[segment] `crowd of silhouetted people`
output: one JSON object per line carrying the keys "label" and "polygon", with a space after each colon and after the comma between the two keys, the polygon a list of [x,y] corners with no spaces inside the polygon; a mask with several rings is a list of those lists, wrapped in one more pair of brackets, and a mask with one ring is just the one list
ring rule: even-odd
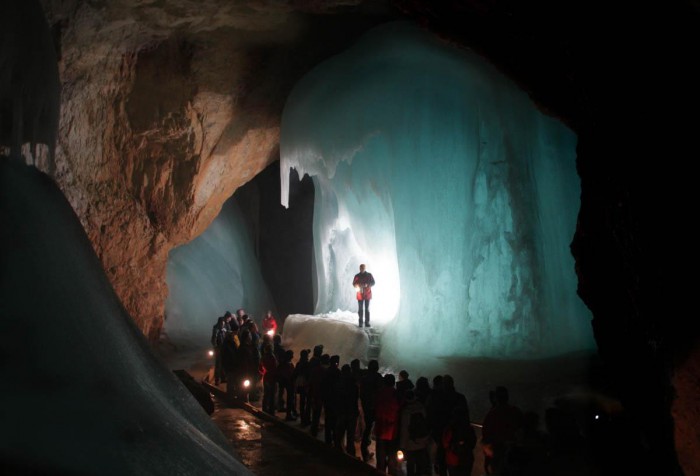
{"label": "crowd of silhouetted people", "polygon": [[369,463],[374,457],[378,471],[388,474],[470,476],[474,467],[476,449],[483,452],[483,473],[493,475],[557,474],[557,468],[587,465],[580,452],[583,443],[579,429],[570,414],[554,407],[546,411],[546,432],[540,428],[539,414],[525,411],[510,403],[508,388],[500,386],[489,392],[490,408],[481,425],[481,436],[477,436],[465,395],[457,391],[452,376],[419,377],[414,383],[405,369],[396,376],[391,373],[381,374],[378,360],[370,360],[364,368],[358,359],[343,364],[338,356],[326,352],[322,344],[301,351],[296,360],[293,350],[284,349],[277,324],[270,311],[264,318],[261,331],[241,308],[234,315],[229,312],[219,318],[212,331],[212,344],[215,350],[214,384],[226,383],[228,398],[261,403],[262,411],[273,416],[281,412],[285,421],[294,422],[338,450]]}

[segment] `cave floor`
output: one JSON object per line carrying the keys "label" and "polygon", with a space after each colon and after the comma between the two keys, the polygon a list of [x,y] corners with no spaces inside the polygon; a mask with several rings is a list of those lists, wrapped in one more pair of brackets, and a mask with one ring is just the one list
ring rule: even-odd
{"label": "cave floor", "polygon": [[[364,474],[373,475],[382,474],[375,470],[376,461],[373,456],[367,465],[363,463],[357,458],[341,453],[325,444],[323,437],[323,420],[321,423],[318,436],[313,438],[307,429],[301,428],[299,422],[285,422],[281,413],[275,418],[260,411],[260,401],[250,402],[250,405],[227,405],[222,389],[226,386],[222,384],[218,387],[209,386],[215,395],[215,410],[211,417],[213,421],[227,438],[239,456],[242,463],[255,474],[260,476],[287,475],[353,475]],[[483,476],[483,460],[481,448],[478,444],[475,450],[476,461],[471,476]],[[360,455],[360,442],[355,441],[356,455]],[[369,449],[374,454],[374,440]],[[406,474],[405,464],[402,475]],[[479,428],[476,433],[480,437]]]}
{"label": "cave floor", "polygon": [[[312,437],[307,429],[300,428],[298,422],[287,423],[278,418],[267,415],[261,415],[257,407],[250,408],[228,405],[223,399],[216,397],[215,410],[211,418],[230,442],[243,464],[255,474],[261,476],[285,474],[290,476],[315,474],[320,475],[339,475],[376,474],[373,458],[369,465],[335,450],[323,442],[323,426],[317,438]],[[355,444],[359,455],[359,443]]]}

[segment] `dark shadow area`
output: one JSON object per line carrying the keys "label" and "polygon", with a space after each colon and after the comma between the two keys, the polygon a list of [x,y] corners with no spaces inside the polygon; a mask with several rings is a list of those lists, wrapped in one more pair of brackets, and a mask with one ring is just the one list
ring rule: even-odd
{"label": "dark shadow area", "polygon": [[60,103],[60,86],[56,52],[46,20],[39,2],[11,1],[0,4],[0,78],[0,146],[7,146],[11,148],[11,157],[19,159],[21,146],[28,142],[33,145],[40,143],[47,145],[52,154],[57,137]]}
{"label": "dark shadow area", "polygon": [[255,252],[261,268],[262,275],[276,304],[281,325],[288,314],[313,314],[314,308],[312,275],[313,277],[313,230],[314,188],[312,179],[307,175],[300,180],[296,171],[291,170],[289,209],[284,208],[280,203],[280,162],[275,161],[252,180],[238,189],[234,195],[248,223]]}

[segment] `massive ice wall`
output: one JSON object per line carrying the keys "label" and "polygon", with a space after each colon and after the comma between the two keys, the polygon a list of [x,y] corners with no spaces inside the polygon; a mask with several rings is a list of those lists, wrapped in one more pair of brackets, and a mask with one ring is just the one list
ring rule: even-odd
{"label": "massive ice wall", "polygon": [[508,357],[541,357],[594,347],[588,311],[576,295],[576,279],[569,247],[575,228],[580,188],[575,166],[576,136],[560,123],[538,111],[526,94],[475,53],[453,49],[408,23],[392,23],[369,32],[354,47],[317,67],[298,83],[289,98],[283,114],[281,140],[281,173],[283,205],[287,192],[290,168],[313,177],[316,188],[314,226],[317,284],[316,313],[357,308],[350,282],[360,263],[366,263],[375,278],[372,321],[384,327],[383,351],[400,356],[414,354]]}
{"label": "massive ice wall", "polygon": [[216,319],[228,310],[232,312],[243,307],[253,319],[260,323],[262,315],[269,309],[275,311],[274,304],[260,271],[255,255],[249,230],[234,196],[225,203],[220,213],[204,233],[191,242],[172,250],[169,255],[166,276],[169,292],[166,302],[165,330],[171,340],[182,345],[207,346],[211,336],[211,331]]}

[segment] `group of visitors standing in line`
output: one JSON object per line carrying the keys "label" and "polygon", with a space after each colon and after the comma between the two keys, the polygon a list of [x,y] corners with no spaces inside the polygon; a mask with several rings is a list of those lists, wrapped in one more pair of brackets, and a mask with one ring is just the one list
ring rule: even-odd
{"label": "group of visitors standing in line", "polygon": [[[401,474],[402,458],[409,476],[438,474],[442,476],[472,475],[477,435],[471,423],[467,398],[455,389],[454,380],[450,375],[435,376],[431,382],[425,377],[418,378],[414,384],[406,372],[380,374],[378,360],[370,360],[364,369],[358,359],[342,365],[339,356],[325,353],[323,344],[302,351],[295,362],[294,351],[283,348],[276,322],[269,311],[263,322],[263,332],[259,332],[256,324],[240,309],[235,316],[227,314],[219,319],[213,330],[212,343],[218,346],[215,368],[215,384],[226,383],[228,396],[233,399],[258,401],[262,387],[262,410],[271,415],[282,412],[287,423],[299,420],[300,428],[308,428],[312,436],[317,437],[322,428],[324,442],[368,463],[375,457],[378,471],[396,475]],[[500,387],[494,394],[493,409],[485,419],[482,431],[482,446],[485,450],[486,473],[496,475],[506,448],[523,423],[522,413],[508,402],[507,389]],[[375,442],[374,453],[370,452],[371,441]]]}
{"label": "group of visitors standing in line", "polygon": [[[408,475],[471,476],[475,461],[474,452],[477,440],[466,397],[457,391],[451,375],[438,375],[430,382],[427,377],[420,376],[414,384],[406,370],[399,372],[398,381],[393,373],[380,374],[378,360],[370,360],[364,369],[358,359],[341,365],[340,356],[325,354],[323,344],[302,351],[295,363],[294,352],[283,347],[276,319],[269,310],[263,318],[260,329],[242,308],[235,315],[227,311],[213,327],[211,341],[215,353],[214,384],[226,383],[228,398],[257,401],[262,390],[262,410],[271,415],[283,412],[288,423],[297,421],[316,438],[322,426],[326,443],[355,457],[359,446],[360,458],[367,463],[376,456],[376,468],[381,472],[399,476],[405,463]],[[524,413],[510,402],[507,388],[500,386],[489,393],[491,407],[483,421],[480,440],[486,475],[530,475],[534,467],[541,472],[547,466],[543,433],[539,429],[539,416],[533,412]],[[551,408],[547,414],[547,427],[551,427],[550,446],[561,450],[548,452],[548,459],[560,451],[566,461],[571,460],[569,448],[575,447],[577,431],[566,416]],[[375,280],[362,264],[352,283],[357,293],[359,327],[370,327],[369,305]],[[375,440],[375,453],[370,452],[371,440]]]}

